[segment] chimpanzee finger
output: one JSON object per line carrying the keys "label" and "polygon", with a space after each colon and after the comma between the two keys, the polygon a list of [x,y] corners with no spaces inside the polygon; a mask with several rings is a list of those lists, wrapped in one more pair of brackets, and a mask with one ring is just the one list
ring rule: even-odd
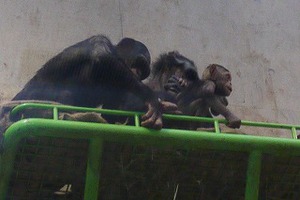
{"label": "chimpanzee finger", "polygon": [[155,124],[154,122],[153,129],[160,130],[161,129],[163,125],[162,118],[160,117],[156,117]]}
{"label": "chimpanzee finger", "polygon": [[162,124],[161,113],[155,109],[154,108],[151,104],[148,104],[148,109],[147,113],[142,116],[142,120],[141,125],[148,128],[159,129],[163,128],[162,127]]}
{"label": "chimpanzee finger", "polygon": [[174,87],[179,87],[179,84],[177,83],[173,83],[169,82],[165,84],[164,83],[164,88],[167,89]]}
{"label": "chimpanzee finger", "polygon": [[187,80],[185,79],[180,78],[178,81],[180,86],[182,87],[186,87],[188,84]]}
{"label": "chimpanzee finger", "polygon": [[144,115],[142,115],[141,119],[143,120],[147,120],[148,119],[153,115],[154,111],[154,110],[151,105],[152,104],[147,104],[148,110]]}
{"label": "chimpanzee finger", "polygon": [[155,129],[159,130],[160,129],[162,128],[162,121],[161,117],[157,117],[157,115],[155,114],[153,115],[149,118],[141,122],[141,125],[144,127]]}
{"label": "chimpanzee finger", "polygon": [[172,75],[168,80],[167,82],[174,83],[178,83],[180,78],[175,75]]}
{"label": "chimpanzee finger", "polygon": [[169,90],[173,92],[178,93],[180,92],[180,84],[179,86],[177,82],[176,84],[174,83],[168,83],[164,85],[165,90],[169,91],[167,90]]}
{"label": "chimpanzee finger", "polygon": [[161,101],[162,108],[163,112],[167,112],[174,111],[178,110],[178,106],[176,104],[166,101]]}
{"label": "chimpanzee finger", "polygon": [[162,118],[160,117],[158,117],[158,115],[154,113],[150,118],[146,120],[141,122],[141,124],[144,128],[145,127],[153,129],[159,130],[161,129],[163,124],[162,122]]}
{"label": "chimpanzee finger", "polygon": [[154,123],[154,120],[152,116],[149,117],[151,118],[145,118],[145,114],[143,117],[142,115],[142,119],[141,126],[149,128],[153,128],[152,127]]}

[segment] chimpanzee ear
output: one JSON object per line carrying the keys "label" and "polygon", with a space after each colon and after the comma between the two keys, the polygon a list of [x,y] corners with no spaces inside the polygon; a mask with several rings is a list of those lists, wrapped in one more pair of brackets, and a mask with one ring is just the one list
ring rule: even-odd
{"label": "chimpanzee ear", "polygon": [[209,67],[210,74],[212,79],[214,79],[217,73],[217,66],[215,64],[211,64]]}

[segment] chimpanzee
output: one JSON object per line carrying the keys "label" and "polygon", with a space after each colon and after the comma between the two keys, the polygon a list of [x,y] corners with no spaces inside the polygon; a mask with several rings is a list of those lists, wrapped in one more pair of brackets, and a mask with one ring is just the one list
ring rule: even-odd
{"label": "chimpanzee", "polygon": [[[177,51],[170,52],[161,54],[157,60],[152,64],[152,69],[148,83],[149,87],[158,92],[161,99],[175,103],[177,103],[176,96],[178,92],[178,88],[175,89],[176,85],[178,87],[178,83],[182,84],[182,86],[186,85],[188,81],[193,81],[199,79],[196,66],[193,61],[187,58],[182,55]],[[175,81],[175,84],[168,81],[172,78],[170,77],[180,77],[180,79]]]}
{"label": "chimpanzee", "polygon": [[103,108],[115,109],[119,109],[123,103],[128,93],[133,93],[139,96],[147,108],[147,113],[142,116],[142,121],[141,125],[150,128],[159,129],[162,127],[161,110],[161,105],[156,94],[147,86],[140,81],[149,76],[150,70],[150,54],[146,46],[142,43],[131,38],[123,38],[117,45],[113,45],[107,37],[102,35],[96,35],[67,48],[44,64],[44,65],[16,96],[12,100],[48,100],[70,105],[89,107],[96,107],[103,103]]}
{"label": "chimpanzee", "polygon": [[[202,80],[198,77],[197,69],[193,61],[185,57],[176,51],[166,53],[162,54],[152,65],[152,71],[148,85],[156,91],[159,91],[160,97],[177,104],[179,111],[186,115],[208,117],[212,117],[212,115],[223,115],[228,121],[228,126],[234,128],[239,128],[241,121],[237,117],[226,108],[228,102],[225,96],[229,96],[232,90],[231,81],[231,74],[227,69],[220,65],[213,64],[206,68],[203,74]],[[195,129],[199,127],[211,127],[214,125],[209,123],[189,123],[189,125],[184,125],[184,123],[180,122],[180,127],[185,128]]]}
{"label": "chimpanzee", "polygon": [[[171,113],[176,113],[178,112],[176,104],[176,100],[175,96],[178,93],[174,94],[171,86],[178,84],[176,83],[171,85],[169,90],[165,90],[164,88],[171,76],[176,74],[177,76],[181,76],[186,78],[186,80],[197,80],[198,78],[197,69],[192,61],[175,51],[162,54],[159,57],[153,64],[151,68],[151,73],[149,78],[146,83],[148,86],[156,92],[161,102],[164,112]],[[139,110],[143,110],[144,104],[142,104],[136,94],[129,93],[128,99],[122,109],[128,110],[132,110],[134,108]]]}
{"label": "chimpanzee", "polygon": [[[230,95],[232,91],[231,78],[231,73],[224,67],[220,65],[216,64],[210,64],[204,71],[201,79],[195,80],[183,86],[181,79],[176,76],[172,76],[169,80],[167,85],[169,89],[178,93],[178,95],[176,96],[178,108],[185,114],[194,116],[211,117],[213,113],[213,115],[217,115],[222,114],[228,121],[227,126],[233,128],[239,128],[241,124],[241,120],[237,117],[229,110],[226,107],[228,104],[226,97]],[[199,127],[212,127],[212,124],[208,123],[190,123],[191,129],[195,129]]]}

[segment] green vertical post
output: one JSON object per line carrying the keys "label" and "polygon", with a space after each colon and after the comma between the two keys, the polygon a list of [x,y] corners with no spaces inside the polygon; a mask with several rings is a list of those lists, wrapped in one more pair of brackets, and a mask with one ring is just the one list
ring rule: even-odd
{"label": "green vertical post", "polygon": [[218,120],[214,120],[215,133],[220,133],[219,121]]}
{"label": "green vertical post", "polygon": [[295,126],[294,125],[291,129],[292,137],[293,139],[297,139],[297,131]]}
{"label": "green vertical post", "polygon": [[261,165],[262,153],[259,151],[254,151],[250,153],[248,160],[248,164],[246,184],[245,196],[245,200],[256,200],[258,199],[259,191],[260,175],[261,169]]}
{"label": "green vertical post", "polygon": [[138,127],[140,126],[139,115],[135,114],[134,117],[135,122],[135,126]]}
{"label": "green vertical post", "polygon": [[54,120],[58,120],[58,109],[59,108],[55,107],[53,109],[53,118]]}
{"label": "green vertical post", "polygon": [[103,146],[103,142],[101,138],[91,138],[90,140],[88,156],[87,167],[86,179],[84,195],[84,200],[94,200],[98,199],[99,182],[100,178],[101,162]]}

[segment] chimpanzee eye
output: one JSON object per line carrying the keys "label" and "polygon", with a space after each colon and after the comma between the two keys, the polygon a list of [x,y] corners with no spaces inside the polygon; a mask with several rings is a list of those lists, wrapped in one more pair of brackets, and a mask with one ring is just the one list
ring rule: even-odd
{"label": "chimpanzee eye", "polygon": [[226,77],[227,80],[231,80],[231,75],[229,74],[227,74]]}

